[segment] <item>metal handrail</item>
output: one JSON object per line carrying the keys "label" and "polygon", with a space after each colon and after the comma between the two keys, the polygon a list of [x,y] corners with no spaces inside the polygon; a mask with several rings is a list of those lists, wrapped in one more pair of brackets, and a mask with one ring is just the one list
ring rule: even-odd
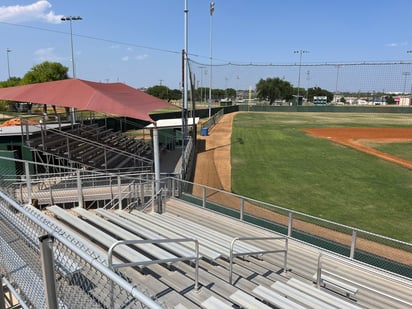
{"label": "metal handrail", "polygon": [[[198,280],[199,274],[199,243],[197,239],[191,238],[176,238],[174,239],[154,239],[132,240],[121,240],[117,241],[109,248],[108,253],[108,264],[110,269],[114,270],[121,267],[138,266],[155,264],[168,263],[180,261],[188,261],[195,260],[195,290],[197,291],[199,288]],[[172,243],[189,242],[195,242],[195,256],[177,257],[176,258],[162,259],[144,261],[113,264],[113,252],[116,247],[122,245],[145,244],[150,244]]]}
{"label": "metal handrail", "polygon": [[[240,256],[260,254],[275,253],[284,253],[284,271],[287,272],[287,263],[288,241],[288,237],[286,236],[281,236],[279,237],[235,237],[231,242],[230,246],[229,265],[229,284],[233,285],[232,284],[233,266],[233,261],[234,257]],[[285,249],[277,250],[266,250],[251,252],[234,253],[234,246],[237,241],[241,241],[243,240],[247,240],[245,241],[252,240],[285,240]]]}
{"label": "metal handrail", "polygon": [[6,202],[12,207],[16,209],[24,216],[28,218],[35,224],[44,230],[48,234],[53,237],[60,242],[66,247],[88,263],[93,267],[102,273],[109,278],[109,279],[123,288],[127,291],[135,298],[150,308],[157,309],[161,309],[161,307],[150,298],[133,286],[128,282],[115,273],[109,268],[98,261],[94,257],[83,251],[69,240],[60,234],[60,233],[44,223],[21,206],[12,199],[2,192],[0,190],[0,199],[2,199]]}

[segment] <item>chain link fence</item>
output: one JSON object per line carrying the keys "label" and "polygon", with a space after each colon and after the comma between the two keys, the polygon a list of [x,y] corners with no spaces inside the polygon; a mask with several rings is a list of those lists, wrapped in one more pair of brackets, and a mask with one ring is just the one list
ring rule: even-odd
{"label": "chain link fence", "polygon": [[[66,193],[71,190],[78,192],[79,182],[81,188],[98,185],[110,187],[111,182],[115,184],[111,194],[107,194],[109,198],[119,199],[119,193],[126,195],[122,190],[122,186],[128,188],[126,184],[139,178],[120,179],[116,176],[99,174],[86,171],[64,170],[60,167],[43,165],[5,158],[1,158],[0,163],[0,236],[0,270],[3,282],[15,293],[22,308],[39,308],[54,307],[53,304],[60,308],[161,308],[165,304],[158,304],[151,298],[156,298],[147,291],[143,282],[132,281],[124,272],[110,270],[107,263],[107,253],[101,251],[102,249],[92,247],[80,238],[68,232],[51,218],[35,207],[41,208],[43,204],[48,205],[62,197],[74,199],[77,203],[79,199]],[[50,252],[49,260],[44,248],[48,248]]]}

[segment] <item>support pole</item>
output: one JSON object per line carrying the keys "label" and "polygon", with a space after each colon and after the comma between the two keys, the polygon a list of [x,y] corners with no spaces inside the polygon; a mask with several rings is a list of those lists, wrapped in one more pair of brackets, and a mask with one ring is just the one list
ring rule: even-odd
{"label": "support pole", "polygon": [[80,174],[80,170],[78,170],[76,171],[77,181],[78,199],[79,207],[82,208],[84,207],[83,195],[82,190],[82,184]]}
{"label": "support pole", "polygon": [[43,277],[45,293],[46,298],[47,308],[58,308],[57,294],[56,287],[55,274],[53,252],[53,242],[54,240],[52,236],[48,235],[43,236],[39,237],[40,247],[40,252],[42,268]]}
{"label": "support pole", "polygon": [[155,191],[154,196],[157,200],[158,204],[157,205],[156,213],[157,212],[161,213],[160,204],[159,204],[161,200],[159,195],[158,197],[158,195],[160,191],[160,155],[159,146],[158,129],[156,123],[154,123],[153,134],[153,139],[154,159],[155,180]]}
{"label": "support pole", "polygon": [[31,196],[32,191],[31,182],[29,166],[29,164],[26,160],[25,165],[25,174],[26,178],[27,196],[27,203],[31,204],[32,200],[32,194]]}
{"label": "support pole", "polygon": [[353,259],[355,254],[356,246],[357,235],[357,231],[355,230],[353,230],[352,236],[352,240],[350,254],[350,259]]}

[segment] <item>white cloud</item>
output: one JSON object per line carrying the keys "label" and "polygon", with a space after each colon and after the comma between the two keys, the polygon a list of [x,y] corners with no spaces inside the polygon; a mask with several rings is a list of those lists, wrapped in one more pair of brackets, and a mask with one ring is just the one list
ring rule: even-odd
{"label": "white cloud", "polygon": [[52,6],[49,1],[41,0],[36,2],[28,5],[0,6],[0,21],[9,22],[16,22],[39,21],[44,21],[48,23],[60,23],[63,15],[57,15],[52,11],[50,9]]}
{"label": "white cloud", "polygon": [[37,61],[42,62],[46,61],[57,62],[64,60],[63,58],[56,55],[55,53],[55,49],[51,47],[47,48],[45,48],[39,49],[34,52],[36,62]]}
{"label": "white cloud", "polygon": [[389,43],[385,45],[388,47],[394,47],[405,46],[409,44],[406,42],[402,42],[398,43],[396,42],[392,42],[394,43]]}
{"label": "white cloud", "polygon": [[128,61],[129,59],[129,57],[127,56],[125,56],[120,59],[123,61]]}
{"label": "white cloud", "polygon": [[147,54],[142,54],[144,55],[138,55],[134,58],[137,60],[144,60],[149,57],[148,56]]}

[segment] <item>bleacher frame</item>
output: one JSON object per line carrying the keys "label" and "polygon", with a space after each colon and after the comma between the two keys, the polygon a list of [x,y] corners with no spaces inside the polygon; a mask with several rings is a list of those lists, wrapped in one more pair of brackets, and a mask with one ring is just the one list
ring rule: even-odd
{"label": "bleacher frame", "polygon": [[[97,305],[107,306],[139,301],[147,304],[149,308],[171,307],[184,308],[212,308],[237,305],[246,306],[238,303],[250,300],[250,308],[282,306],[291,308],[308,307],[315,302],[319,308],[329,308],[332,302],[340,303],[342,308],[373,307],[379,304],[395,308],[412,306],[412,279],[399,275],[332,252],[293,237],[293,220],[289,220],[286,235],[246,221],[248,214],[243,214],[243,220],[208,209],[208,201],[195,204],[187,201],[188,194],[196,185],[171,177],[161,179],[161,191],[154,195],[154,180],[148,176],[143,183],[138,175],[117,176],[113,178],[118,187],[113,190],[112,201],[104,204],[104,209],[87,209],[78,196],[69,194],[74,208],[66,209],[56,206],[49,206],[43,212],[25,204],[31,204],[31,198],[18,203],[14,199],[16,193],[36,190],[36,186],[31,181],[40,181],[37,176],[23,173],[24,177],[14,181],[11,177],[1,179],[0,204],[0,223],[7,222],[17,225],[16,234],[23,248],[27,247],[35,253],[39,251],[37,237],[47,235],[55,239],[53,252],[55,256],[54,267],[58,276],[57,284],[63,284],[58,297],[63,307],[72,305],[71,301],[77,301],[68,294],[73,292],[86,302],[95,301]],[[67,173],[50,181],[59,185],[48,194],[57,194],[48,201],[58,200],[69,189],[75,192],[88,193],[84,190],[85,182],[95,187],[106,186],[113,176],[89,172],[83,175],[76,169],[68,169]],[[337,279],[357,287],[356,297],[341,295],[329,287],[313,281],[313,273],[327,274],[331,267],[335,270]],[[129,201],[130,195],[123,189],[132,187],[137,180],[146,188],[143,192],[152,208],[138,209]],[[170,253],[162,258],[154,253],[144,254],[146,243]],[[9,282],[14,283],[13,274],[4,269],[0,260],[0,269]],[[162,290],[154,294],[146,292],[144,282],[147,277],[147,290],[154,290],[153,286],[158,285]],[[193,255],[193,246],[187,246],[179,241],[196,242],[199,250]],[[110,293],[113,283],[117,298]],[[30,305],[30,301],[22,296],[21,301]],[[227,281],[233,272],[234,280]],[[98,270],[99,276],[91,275]],[[132,275],[125,279],[124,273]],[[109,252],[103,255],[94,252]],[[278,253],[284,253],[283,260]],[[22,285],[23,290],[31,288]],[[40,274],[39,281],[44,281]]]}

